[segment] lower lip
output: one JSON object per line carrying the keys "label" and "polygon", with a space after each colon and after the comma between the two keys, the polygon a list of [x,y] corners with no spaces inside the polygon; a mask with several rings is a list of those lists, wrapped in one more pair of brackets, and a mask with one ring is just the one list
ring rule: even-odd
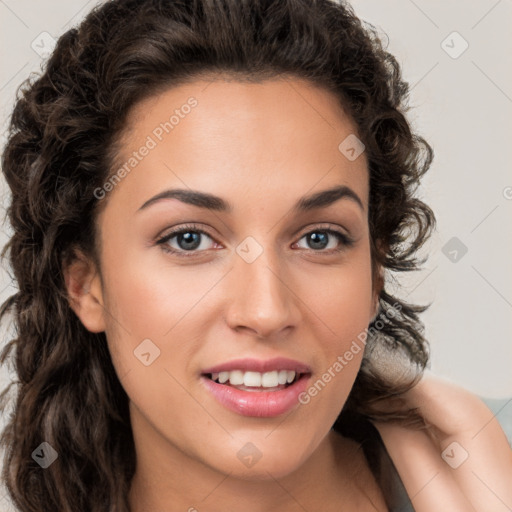
{"label": "lower lip", "polygon": [[298,397],[307,387],[310,376],[309,374],[303,374],[296,382],[284,389],[277,391],[243,391],[231,386],[217,383],[205,376],[201,376],[201,380],[206,387],[220,403],[232,411],[243,416],[260,417],[274,417],[286,413],[299,403]]}

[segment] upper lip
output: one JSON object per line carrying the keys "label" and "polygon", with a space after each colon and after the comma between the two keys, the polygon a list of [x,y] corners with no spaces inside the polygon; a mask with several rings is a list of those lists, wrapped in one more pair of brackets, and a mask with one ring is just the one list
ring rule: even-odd
{"label": "upper lip", "polygon": [[287,358],[279,357],[274,359],[263,360],[246,358],[233,360],[213,366],[202,371],[202,374],[218,373],[224,371],[240,370],[243,371],[253,371],[261,373],[277,370],[287,370],[294,371],[297,373],[311,373],[311,368],[306,364]]}

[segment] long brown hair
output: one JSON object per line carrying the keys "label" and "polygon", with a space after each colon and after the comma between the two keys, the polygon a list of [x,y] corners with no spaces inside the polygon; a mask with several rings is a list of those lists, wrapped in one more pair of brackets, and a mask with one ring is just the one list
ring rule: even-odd
{"label": "long brown hair", "polygon": [[[11,312],[16,333],[3,350],[0,362],[5,365],[11,352],[17,380],[5,389],[0,400],[5,411],[11,385],[17,385],[12,412],[0,440],[5,450],[3,477],[15,507],[24,512],[58,511],[67,512],[129,511],[127,496],[135,466],[134,446],[128,411],[128,399],[114,371],[104,335],[87,332],[69,306],[62,269],[71,260],[73,248],[79,248],[98,263],[95,221],[99,206],[94,192],[112,174],[116,145],[129,111],[136,103],[156,92],[207,73],[222,72],[240,79],[261,80],[284,75],[306,79],[333,92],[356,124],[368,158],[370,187],[369,218],[373,272],[381,265],[388,273],[414,271],[425,261],[417,259],[417,252],[430,234],[436,220],[430,208],[414,195],[420,179],[429,167],[434,153],[426,141],[414,133],[405,117],[409,88],[394,57],[385,50],[376,28],[359,20],[349,5],[329,0],[111,0],[94,8],[80,25],[61,36],[41,76],[28,78],[20,87],[2,159],[2,169],[13,196],[7,211],[13,233],[2,254],[8,257],[19,290],[2,303],[0,318]],[[411,413],[385,413],[377,406],[385,397],[398,396],[413,384],[428,362],[428,346],[418,314],[428,308],[404,302],[384,289],[380,292],[379,314],[369,327],[363,363],[342,414],[391,420],[412,418]],[[390,378],[376,367],[375,348],[386,346],[390,353],[405,354],[406,365],[415,368],[405,381]],[[58,462],[43,470],[30,455],[44,440],[58,452]]]}

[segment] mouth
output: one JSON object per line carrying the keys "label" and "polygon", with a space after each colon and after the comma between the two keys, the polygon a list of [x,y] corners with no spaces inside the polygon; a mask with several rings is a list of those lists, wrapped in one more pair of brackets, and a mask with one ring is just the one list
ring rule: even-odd
{"label": "mouth", "polygon": [[299,395],[304,392],[312,375],[311,370],[308,366],[289,360],[280,359],[264,362],[253,360],[244,360],[234,361],[228,364],[216,366],[201,373],[200,380],[208,392],[222,405],[231,411],[243,416],[262,417],[274,417],[288,412],[299,404]]}

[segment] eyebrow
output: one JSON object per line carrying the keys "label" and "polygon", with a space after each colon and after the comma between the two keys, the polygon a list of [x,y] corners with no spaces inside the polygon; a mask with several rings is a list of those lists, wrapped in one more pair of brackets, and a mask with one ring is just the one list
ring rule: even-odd
{"label": "eyebrow", "polygon": [[[220,197],[207,193],[193,190],[179,189],[168,189],[152,197],[142,204],[138,211],[146,209],[151,205],[162,200],[176,199],[184,203],[212,211],[231,213],[234,207],[228,202]],[[341,199],[348,199],[354,202],[364,211],[364,207],[361,199],[352,189],[345,185],[341,185],[333,188],[322,191],[306,196],[301,197],[293,207],[294,213],[303,213],[313,210],[327,207]]]}

